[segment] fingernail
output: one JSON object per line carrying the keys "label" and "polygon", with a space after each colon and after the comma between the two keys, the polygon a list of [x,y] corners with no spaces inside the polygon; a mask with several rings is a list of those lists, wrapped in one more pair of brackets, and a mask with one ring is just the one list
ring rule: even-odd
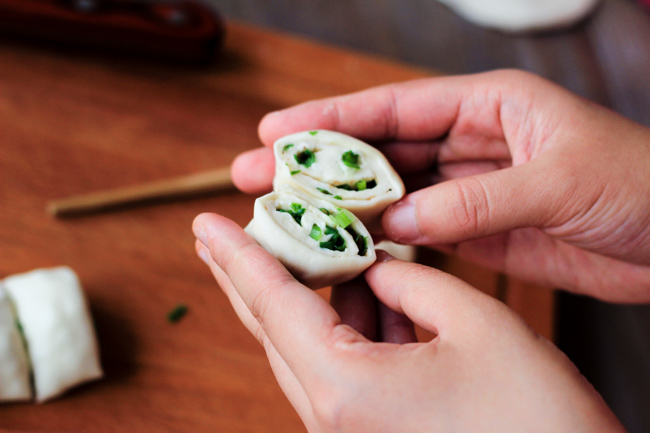
{"label": "fingernail", "polygon": [[384,250],[380,249],[376,250],[377,260],[375,261],[382,263],[394,260],[394,257]]}
{"label": "fingernail", "polygon": [[401,203],[388,210],[386,217],[387,221],[387,233],[390,238],[401,243],[407,243],[415,241],[420,237],[420,233],[418,229],[415,204],[406,202],[405,203]]}
{"label": "fingernail", "polygon": [[200,259],[207,265],[209,265],[211,259],[206,249],[202,248],[198,250],[197,253]]}

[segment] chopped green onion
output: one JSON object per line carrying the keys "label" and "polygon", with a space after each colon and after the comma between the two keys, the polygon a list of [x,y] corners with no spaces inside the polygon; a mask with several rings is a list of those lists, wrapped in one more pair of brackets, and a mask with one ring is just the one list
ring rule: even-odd
{"label": "chopped green onion", "polygon": [[276,211],[280,212],[289,213],[298,224],[301,225],[301,221],[302,217],[306,210],[303,206],[298,203],[292,203],[291,206],[291,210],[282,209],[277,207]]}
{"label": "chopped green onion", "polygon": [[310,235],[310,237],[316,241],[319,241],[322,236],[322,230],[317,224],[313,224]]}
{"label": "chopped green onion", "polygon": [[314,136],[319,132],[317,131],[309,131],[309,134],[313,136]]}
{"label": "chopped green onion", "polygon": [[350,226],[345,229],[353,238],[359,250],[358,255],[360,256],[364,256],[368,249],[368,238],[363,236],[357,232]]}
{"label": "chopped green onion", "polygon": [[290,173],[292,176],[301,172],[301,170],[293,170],[295,171],[290,171]]}
{"label": "chopped green onion", "polygon": [[336,188],[344,190],[353,191],[361,191],[374,188],[377,184],[374,179],[368,180],[363,179],[352,184],[346,184],[334,185]]}
{"label": "chopped green onion", "polygon": [[288,150],[289,149],[295,145],[293,144],[288,144],[284,146],[282,152],[284,152]]}
{"label": "chopped green onion", "polygon": [[345,165],[352,168],[358,169],[360,168],[359,163],[359,155],[351,151],[347,151],[349,152],[345,152],[342,156],[342,160]]}
{"label": "chopped green onion", "polygon": [[357,244],[359,251],[358,255],[363,256],[366,254],[368,246],[367,245],[367,237],[362,236],[358,234],[355,238],[355,243]]}
{"label": "chopped green onion", "polygon": [[327,215],[330,215],[330,213],[327,209],[323,208],[319,208],[320,211]]}
{"label": "chopped green onion", "polygon": [[338,195],[336,195],[332,198],[339,200],[342,200],[342,197]]}
{"label": "chopped green onion", "polygon": [[308,168],[316,161],[315,153],[308,149],[306,149],[294,155],[295,160],[300,164]]}
{"label": "chopped green onion", "polygon": [[330,216],[333,222],[338,226],[342,228],[346,228],[357,218],[351,212],[346,209],[341,209],[338,213]]}
{"label": "chopped green onion", "polygon": [[332,193],[327,190],[320,188],[317,187],[316,189],[320,191],[322,193],[326,195],[332,195]]}
{"label": "chopped green onion", "polygon": [[186,305],[182,304],[178,304],[177,306],[168,313],[167,318],[168,322],[172,323],[176,323],[182,319],[187,313],[188,312],[188,308]]}
{"label": "chopped green onion", "polygon": [[325,235],[331,235],[329,239],[319,244],[320,248],[323,248],[335,251],[345,251],[346,247],[346,243],[344,238],[340,234],[337,229],[330,226],[326,226],[325,231]]}

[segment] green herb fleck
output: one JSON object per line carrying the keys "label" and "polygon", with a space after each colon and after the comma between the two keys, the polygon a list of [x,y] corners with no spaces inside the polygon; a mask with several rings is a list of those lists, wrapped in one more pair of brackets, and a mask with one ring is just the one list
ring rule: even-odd
{"label": "green herb fleck", "polygon": [[330,213],[327,209],[323,208],[319,208],[320,211],[327,215],[330,215]]}
{"label": "green herb fleck", "polygon": [[293,144],[288,144],[284,146],[282,151],[284,152],[288,150],[289,149],[295,145]]}
{"label": "green herb fleck", "polygon": [[327,190],[320,188],[317,187],[318,190],[322,193],[326,195],[332,195],[332,193]]}
{"label": "green herb fleck", "polygon": [[188,312],[188,308],[186,305],[182,304],[178,304],[177,306],[168,313],[167,318],[168,322],[172,323],[176,323],[180,321],[187,313]]}
{"label": "green herb fleck", "polygon": [[293,170],[295,171],[290,171],[290,173],[292,176],[301,172],[301,170]]}
{"label": "green herb fleck", "polygon": [[295,160],[300,164],[308,168],[316,161],[316,158],[315,153],[308,149],[306,149],[294,155]]}
{"label": "green herb fleck", "polygon": [[326,241],[319,243],[320,248],[328,249],[334,251],[345,251],[346,247],[346,243],[344,238],[340,234],[337,229],[330,226],[326,226],[325,230],[325,234],[331,237]]}
{"label": "green herb fleck", "polygon": [[317,131],[309,131],[309,134],[313,136],[314,136],[319,132]]}
{"label": "green herb fleck", "polygon": [[322,236],[322,230],[317,224],[313,224],[310,235],[310,237],[316,241],[319,241]]}
{"label": "green herb fleck", "polygon": [[357,232],[350,226],[345,229],[353,238],[359,250],[358,255],[360,256],[364,256],[368,249],[368,239]]}
{"label": "green herb fleck", "polygon": [[347,151],[349,152],[345,152],[342,156],[342,160],[345,165],[352,168],[358,169],[360,168],[359,163],[359,155],[351,151]]}
{"label": "green herb fleck", "polygon": [[301,220],[306,210],[303,206],[298,203],[295,202],[291,204],[291,209],[287,210],[288,209],[280,209],[282,208],[275,209],[279,212],[289,213],[298,224],[301,225]]}
{"label": "green herb fleck", "polygon": [[338,213],[330,216],[330,217],[334,223],[342,228],[346,228],[357,218],[351,212],[346,209],[340,209]]}
{"label": "green herb fleck", "polygon": [[336,195],[332,198],[339,200],[342,200],[342,197],[338,195]]}
{"label": "green herb fleck", "polygon": [[377,184],[375,179],[367,180],[363,179],[352,184],[346,184],[334,185],[336,188],[344,190],[353,191],[361,191],[374,188]]}

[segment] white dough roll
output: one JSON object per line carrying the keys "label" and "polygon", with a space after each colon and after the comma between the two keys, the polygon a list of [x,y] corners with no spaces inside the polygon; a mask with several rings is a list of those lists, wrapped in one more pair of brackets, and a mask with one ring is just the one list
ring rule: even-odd
{"label": "white dough roll", "polygon": [[294,190],[286,189],[280,192],[273,192],[257,199],[254,206],[254,218],[245,229],[260,245],[272,254],[301,282],[312,289],[317,289],[353,279],[371,265],[376,259],[372,238],[360,220],[350,212],[325,201]]}
{"label": "white dough roll", "polygon": [[297,189],[351,211],[372,231],[379,226],[381,213],[391,204],[399,200],[405,193],[404,184],[383,154],[373,147],[357,139],[341,133],[324,130],[302,132],[286,136],[276,141],[274,145],[274,152],[276,167],[273,185],[276,192],[287,186]]}
{"label": "white dough roll", "polygon": [[90,314],[78,278],[68,266],[49,269],[42,269],[22,274],[11,276],[4,280],[5,286],[15,306],[23,328],[33,371],[36,400],[40,402],[56,397],[68,389],[83,382],[99,378],[103,375],[100,364],[96,338]]}
{"label": "white dough roll", "polygon": [[28,358],[18,326],[19,326],[12,304],[3,287],[0,281],[0,401],[19,401],[30,400],[32,396],[30,381],[30,368]]}

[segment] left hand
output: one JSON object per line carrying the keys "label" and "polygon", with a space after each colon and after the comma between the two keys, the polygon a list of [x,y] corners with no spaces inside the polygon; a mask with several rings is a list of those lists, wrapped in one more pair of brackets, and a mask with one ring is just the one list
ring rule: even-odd
{"label": "left hand", "polygon": [[[495,432],[624,432],[623,428],[598,395],[563,354],[547,341],[537,335],[513,312],[501,303],[448,274],[420,265],[384,258],[365,272],[366,286],[361,279],[353,281],[333,294],[334,309],[318,295],[295,280],[284,267],[232,221],[214,214],[203,214],[196,218],[194,225],[197,252],[208,265],[243,323],[264,347],[277,380],[310,432],[402,432]],[[417,344],[410,320],[437,335],[431,342]],[[382,304],[375,317],[375,295]]]}

